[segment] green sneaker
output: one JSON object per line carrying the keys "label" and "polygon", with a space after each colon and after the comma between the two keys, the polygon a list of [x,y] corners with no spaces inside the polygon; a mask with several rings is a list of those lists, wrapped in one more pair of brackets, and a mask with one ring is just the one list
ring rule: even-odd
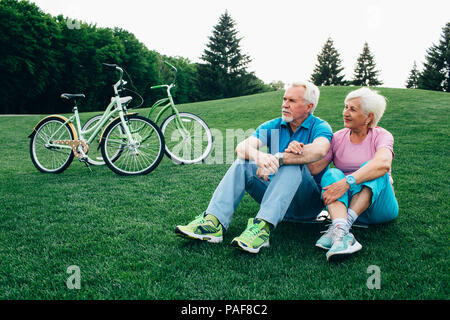
{"label": "green sneaker", "polygon": [[327,260],[330,261],[335,261],[347,257],[352,254],[362,249],[362,245],[357,241],[352,233],[345,233],[345,231],[339,228],[335,228],[341,231],[339,236],[335,239],[331,248],[326,254]]}
{"label": "green sneaker", "polygon": [[223,238],[223,226],[219,223],[215,223],[211,220],[205,218],[209,215],[200,214],[202,215],[197,216],[194,220],[187,225],[183,226],[180,225],[176,227],[175,232],[176,235],[187,238],[202,240],[213,243],[217,243],[222,242]]}
{"label": "green sneaker", "polygon": [[233,239],[231,245],[239,249],[252,253],[258,253],[261,247],[269,247],[269,241],[270,229],[268,223],[262,220],[256,219],[248,219],[248,224],[246,229],[240,236]]}

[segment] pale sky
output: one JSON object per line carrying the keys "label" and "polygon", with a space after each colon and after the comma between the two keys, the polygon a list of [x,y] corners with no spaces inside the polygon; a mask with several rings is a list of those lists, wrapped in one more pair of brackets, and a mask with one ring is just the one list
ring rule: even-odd
{"label": "pale sky", "polygon": [[188,58],[193,62],[199,62],[214,27],[226,9],[236,23],[236,28],[242,38],[241,49],[253,59],[248,69],[253,72],[266,83],[279,80],[288,83],[301,79],[309,79],[317,60],[317,56],[327,38],[331,36],[340,55],[347,81],[351,79],[357,58],[362,51],[363,45],[366,40],[375,58],[384,87],[403,88],[415,60],[421,69],[427,49],[438,42],[445,24],[450,21],[450,0],[419,1],[415,0],[370,0],[366,1],[348,0],[333,1],[329,0],[302,1],[298,0],[157,0],[31,0],[45,12],[55,15],[61,14],[90,23],[94,23],[99,27],[119,27],[131,32],[150,49],[169,56],[180,56]]}

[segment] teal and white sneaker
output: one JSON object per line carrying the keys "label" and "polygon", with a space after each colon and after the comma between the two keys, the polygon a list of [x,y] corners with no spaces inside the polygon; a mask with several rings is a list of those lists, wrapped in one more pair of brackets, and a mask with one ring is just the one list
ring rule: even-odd
{"label": "teal and white sneaker", "polygon": [[202,215],[197,216],[194,220],[187,225],[184,226],[180,225],[175,228],[175,234],[182,237],[201,240],[213,243],[218,243],[222,242],[223,238],[223,227],[217,220],[214,216],[201,214]]}
{"label": "teal and white sneaker", "polygon": [[328,224],[328,229],[325,231],[321,231],[321,233],[324,233],[317,241],[315,245],[317,247],[327,250],[331,249],[333,242],[333,238],[335,234],[336,228],[335,229],[331,223],[329,226]]}
{"label": "teal and white sneaker", "polygon": [[329,250],[332,246],[334,241],[340,237],[342,237],[343,231],[345,235],[345,230],[339,227],[339,225],[335,226],[332,225],[334,224],[329,224],[327,230],[323,231],[320,233],[324,233],[317,241],[315,245],[315,246],[325,250]]}
{"label": "teal and white sneaker", "polygon": [[336,237],[333,242],[333,244],[329,251],[326,253],[327,261],[335,261],[347,257],[352,254],[362,249],[362,245],[357,241],[352,233],[347,232],[340,228],[335,228],[337,229],[336,233]]}

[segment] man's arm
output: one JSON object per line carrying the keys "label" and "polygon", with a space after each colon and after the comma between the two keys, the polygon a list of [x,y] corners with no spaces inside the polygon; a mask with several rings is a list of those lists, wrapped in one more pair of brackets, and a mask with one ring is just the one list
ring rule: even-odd
{"label": "man's arm", "polygon": [[262,152],[258,149],[264,144],[261,140],[253,136],[251,136],[238,144],[235,150],[238,158],[253,161],[257,164],[257,166],[263,169],[270,174],[273,174],[277,172],[279,167],[279,161],[274,155]]}
{"label": "man's arm", "polygon": [[283,164],[308,164],[319,160],[325,157],[328,152],[330,147],[330,143],[328,139],[324,137],[318,137],[310,144],[304,145],[301,143],[294,141],[290,144],[283,154]]}

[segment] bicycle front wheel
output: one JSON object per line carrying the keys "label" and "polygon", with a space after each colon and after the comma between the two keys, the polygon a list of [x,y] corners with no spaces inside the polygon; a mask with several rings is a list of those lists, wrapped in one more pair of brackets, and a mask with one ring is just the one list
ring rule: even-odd
{"label": "bicycle front wheel", "polygon": [[[165,138],[166,147],[165,148],[166,155],[178,164],[191,164],[203,161],[211,152],[213,144],[213,139],[211,131],[207,124],[199,116],[186,112],[179,112],[179,122],[175,113],[166,119],[165,119],[161,126],[161,130]],[[182,128],[181,123],[185,129]]]}
{"label": "bicycle front wheel", "polygon": [[[116,119],[106,128],[102,138],[101,147],[102,155],[105,162],[110,169],[116,173],[122,175],[142,175],[147,174],[155,169],[161,161],[164,154],[164,138],[158,126],[150,120],[144,117],[135,115],[126,116],[125,124],[122,123],[120,118]],[[127,130],[126,126],[131,134],[131,138],[126,134]]]}
{"label": "bicycle front wheel", "polygon": [[30,155],[33,163],[38,170],[45,173],[62,173],[71,163],[73,161],[74,155],[71,148],[66,145],[60,144],[56,144],[52,141],[65,140],[73,140],[75,135],[71,127],[62,119],[58,117],[50,117],[39,123],[31,137],[30,146]]}

